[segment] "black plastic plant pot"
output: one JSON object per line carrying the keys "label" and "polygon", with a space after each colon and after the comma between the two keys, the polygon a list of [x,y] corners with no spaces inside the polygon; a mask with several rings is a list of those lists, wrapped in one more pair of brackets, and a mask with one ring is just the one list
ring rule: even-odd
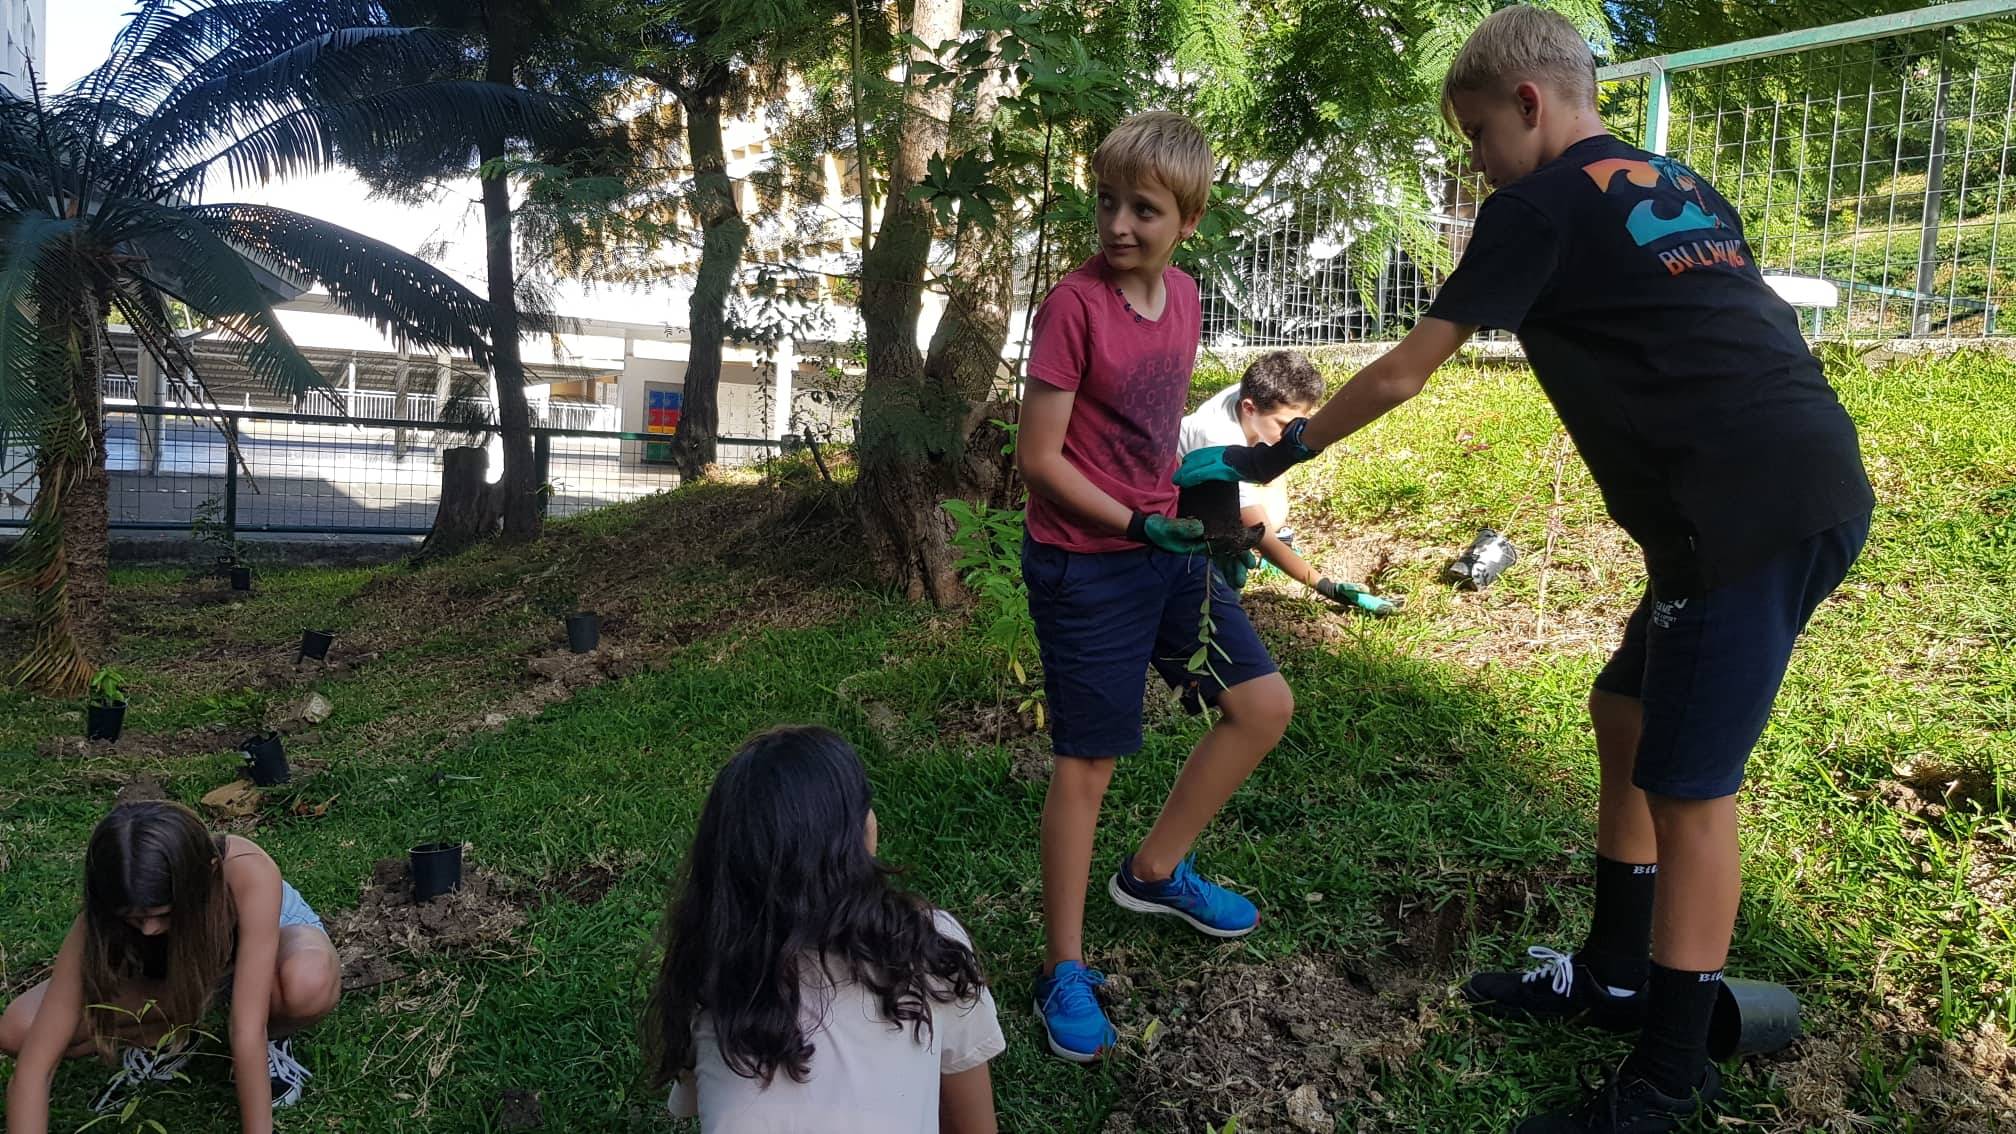
{"label": "black plastic plant pot", "polygon": [[113,704],[88,706],[86,712],[86,735],[89,740],[117,741],[122,733],[127,707],[125,701]]}
{"label": "black plastic plant pot", "polygon": [[1472,590],[1481,590],[1487,587],[1517,560],[1517,548],[1496,529],[1482,528],[1472,544],[1447,569],[1447,578]]}
{"label": "black plastic plant pot", "polygon": [[273,732],[246,738],[239,747],[243,753],[248,774],[254,784],[260,786],[275,786],[289,782],[290,770],[284,751],[282,738]]}
{"label": "black plastic plant pot", "polygon": [[335,636],[333,631],[312,630],[304,630],[299,655],[300,659],[325,660]]}
{"label": "black plastic plant pot", "polygon": [[565,624],[570,651],[576,654],[583,654],[593,652],[599,646],[599,616],[591,611],[566,615]]}
{"label": "black plastic plant pot", "polygon": [[462,880],[462,848],[460,844],[434,843],[414,847],[409,853],[409,862],[413,886],[413,898],[416,903],[424,903],[436,897],[459,890]]}
{"label": "black plastic plant pot", "polygon": [[234,566],[229,570],[230,586],[233,591],[248,592],[252,589],[252,573],[250,568],[245,566]]}
{"label": "black plastic plant pot", "polygon": [[1711,1019],[1708,1045],[1711,1056],[1718,1061],[1737,1055],[1776,1053],[1788,1046],[1801,1035],[1801,1015],[1798,1000],[1788,987],[1770,982],[1724,978]]}
{"label": "black plastic plant pot", "polygon": [[1265,530],[1264,525],[1245,526],[1241,523],[1238,482],[1228,481],[1207,481],[1181,489],[1177,509],[1177,516],[1202,520],[1212,554],[1220,555],[1257,547]]}

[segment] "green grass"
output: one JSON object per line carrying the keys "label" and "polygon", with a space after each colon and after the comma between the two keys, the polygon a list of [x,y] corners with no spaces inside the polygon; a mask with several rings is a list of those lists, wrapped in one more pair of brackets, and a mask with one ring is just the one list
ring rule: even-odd
{"label": "green grass", "polygon": [[[404,981],[353,996],[301,1046],[316,1079],[280,1129],[489,1131],[505,1087],[539,1090],[550,1129],[602,1132],[669,1128],[659,1093],[644,1087],[634,1034],[665,888],[713,772],[745,734],[778,721],[828,722],[858,742],[871,767],[887,857],[970,928],[998,992],[1010,1048],[993,1069],[1004,1130],[1099,1131],[1110,1110],[1134,1106],[1129,1065],[1077,1069],[1046,1056],[1025,1004],[1040,946],[1035,835],[1043,788],[1010,775],[1010,752],[954,742],[953,718],[998,696],[996,663],[963,624],[798,562],[824,539],[788,524],[743,531],[731,565],[693,548],[718,538],[712,517],[769,499],[750,487],[706,488],[575,520],[531,552],[489,549],[420,571],[270,571],[250,604],[189,607],[181,571],[122,568],[114,580],[124,626],[118,663],[136,676],[131,729],[155,735],[242,720],[303,690],[245,691],[245,679],[316,623],[373,646],[375,662],[314,680],[337,714],[291,755],[321,765],[294,790],[333,803],[325,819],[278,818],[252,833],[326,917],[352,907],[373,863],[433,834],[423,779],[432,768],[481,777],[455,791],[452,813],[474,863],[530,890],[590,862],[624,871],[600,901],[543,903],[499,956],[432,958]],[[1526,943],[1579,941],[1593,838],[1594,753],[1580,703],[1643,578],[1526,371],[1453,366],[1422,397],[1297,476],[1297,521],[1319,558],[1345,539],[1378,531],[1402,549],[1460,547],[1486,522],[1503,528],[1526,554],[1490,591],[1458,596],[1434,581],[1440,558],[1402,556],[1380,585],[1410,595],[1408,616],[1377,622],[1340,618],[1270,583],[1250,603],[1298,696],[1295,725],[1199,846],[1207,870],[1237,879],[1266,910],[1260,932],[1229,946],[1125,917],[1095,896],[1087,925],[1094,959],[1175,980],[1213,967],[1316,954],[1345,967],[1447,980],[1472,966],[1515,962]],[[1883,504],[1868,553],[1801,646],[1744,796],[1746,890],[1731,972],[1795,985],[1816,1033],[1868,1051],[1842,1088],[1846,1105],[1876,1130],[1940,1129],[1890,1084],[1976,1028],[2016,1032],[2016,925],[2008,911],[2016,731],[2016,365],[1982,355],[1867,371],[1837,359],[1836,383],[1858,419]],[[36,746],[79,729],[73,707],[0,692],[0,973],[11,991],[49,959],[74,909],[83,840],[121,782],[144,771],[190,803],[233,774],[229,754],[44,758]],[[1533,1105],[1566,1098],[1578,1066],[1619,1055],[1621,1043],[1554,1028],[1493,1026],[1439,1002],[1422,1050],[1332,1109],[1342,1130],[1498,1131]],[[624,612],[663,665],[497,728],[467,724],[524,692],[524,657],[555,648],[554,578],[580,579],[582,600]],[[1158,713],[1145,750],[1118,774],[1099,838],[1102,865],[1145,832],[1202,723]],[[173,1131],[231,1129],[235,1108],[218,1059],[141,1110]],[[1752,1061],[1733,1076],[1730,1116],[1766,1129],[1805,1130],[1784,1093],[1803,1065]],[[1982,802],[1935,815],[1890,805],[1879,791],[1910,760],[1950,767]],[[1466,912],[1445,956],[1422,960],[1390,911],[1447,904]],[[77,1130],[104,1072],[73,1062],[58,1075],[56,1131]],[[1263,1103],[1230,1089],[1226,1109]]]}

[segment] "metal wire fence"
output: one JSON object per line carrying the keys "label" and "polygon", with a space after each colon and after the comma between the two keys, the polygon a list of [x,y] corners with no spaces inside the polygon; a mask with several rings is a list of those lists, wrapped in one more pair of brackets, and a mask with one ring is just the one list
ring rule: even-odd
{"label": "metal wire fence", "polygon": [[[191,530],[202,515],[234,532],[420,535],[430,530],[440,497],[441,451],[458,445],[489,446],[493,479],[502,468],[495,427],[453,428],[389,419],[347,418],[236,410],[201,413],[166,407],[106,406],[106,439],[110,524],[117,529]],[[664,438],[613,432],[541,428],[532,431],[549,516],[564,516],[670,489],[678,484],[677,472],[647,448]],[[15,470],[0,481],[0,528],[23,526],[36,494],[31,453],[19,436],[0,444],[0,469]],[[778,441],[723,437],[718,444],[720,464],[741,466],[779,454]]]}
{"label": "metal wire fence", "polygon": [[[2016,2],[1968,1],[1604,67],[1599,109],[1614,133],[1682,161],[1707,177],[1739,210],[1758,264],[1774,281],[1802,310],[1814,337],[1975,339],[2016,333],[2007,309],[2016,299],[2016,191],[2008,183],[2016,134]],[[1312,347],[1397,337],[1412,326],[1464,249],[1482,185],[1431,158],[1422,186],[1432,205],[1408,211],[1377,207],[1317,184],[1286,184],[1256,193],[1249,206],[1256,217],[1234,269],[1203,277],[1206,349],[1248,346]]]}
{"label": "metal wire fence", "polygon": [[1467,243],[1471,220],[1455,212],[1455,199],[1474,200],[1462,188],[1451,188],[1452,208],[1427,213],[1366,209],[1350,195],[1312,184],[1261,190],[1247,206],[1255,219],[1233,264],[1200,278],[1204,348],[1320,346],[1397,337],[1426,310],[1436,287]]}
{"label": "metal wire fence", "polygon": [[2003,215],[2016,201],[2006,186],[2016,125],[2016,4],[1976,2],[1941,6],[1605,68],[1605,115],[1644,146],[1669,154],[1708,178],[1738,209],[1759,265],[1768,274],[1799,276],[1819,285],[1811,331],[1825,337],[1966,339],[2009,335],[2016,220]]}

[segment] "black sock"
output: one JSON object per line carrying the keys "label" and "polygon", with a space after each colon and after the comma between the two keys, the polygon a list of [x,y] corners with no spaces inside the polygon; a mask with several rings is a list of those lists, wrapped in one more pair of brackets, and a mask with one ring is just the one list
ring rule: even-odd
{"label": "black sock", "polygon": [[1722,971],[1698,972],[1670,969],[1652,962],[1646,992],[1648,998],[1644,1028],[1635,1047],[1619,1074],[1623,1082],[1642,1077],[1667,1096],[1685,1099],[1699,1086],[1708,1057],[1707,1042],[1713,1011],[1721,991]]}
{"label": "black sock", "polygon": [[1657,865],[1617,862],[1599,855],[1596,863],[1594,911],[1589,935],[1578,955],[1605,985],[1635,991],[1645,983],[1648,971]]}

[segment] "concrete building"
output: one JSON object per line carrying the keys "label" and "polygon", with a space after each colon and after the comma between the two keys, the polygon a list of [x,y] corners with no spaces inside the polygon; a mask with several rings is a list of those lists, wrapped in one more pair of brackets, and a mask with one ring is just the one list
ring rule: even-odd
{"label": "concrete building", "polygon": [[25,98],[30,92],[29,73],[31,61],[36,76],[46,76],[46,0],[0,0],[0,87]]}

